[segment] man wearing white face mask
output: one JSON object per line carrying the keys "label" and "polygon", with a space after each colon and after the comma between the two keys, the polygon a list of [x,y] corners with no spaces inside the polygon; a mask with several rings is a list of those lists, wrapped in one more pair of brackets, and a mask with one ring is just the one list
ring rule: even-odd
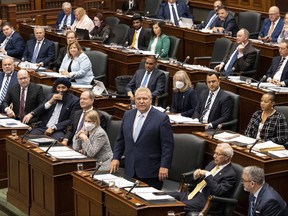
{"label": "man wearing white face mask", "polygon": [[171,111],[176,114],[188,117],[191,117],[193,114],[198,102],[198,98],[196,92],[193,90],[192,85],[190,79],[185,71],[181,70],[177,72],[176,72],[173,78],[173,89],[172,104]]}
{"label": "man wearing white face mask", "polygon": [[96,158],[98,162],[99,161],[104,162],[101,166],[100,170],[109,170],[109,166],[113,155],[108,137],[105,131],[101,128],[100,123],[100,119],[98,114],[96,110],[91,110],[86,112],[84,124],[81,130],[74,135],[73,140],[73,149],[82,153],[90,157]]}

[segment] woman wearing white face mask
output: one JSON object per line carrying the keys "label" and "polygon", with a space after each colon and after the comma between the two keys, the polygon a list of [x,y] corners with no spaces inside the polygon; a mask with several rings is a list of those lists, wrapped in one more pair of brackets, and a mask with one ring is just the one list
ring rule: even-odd
{"label": "woman wearing white face mask", "polygon": [[98,113],[94,110],[91,110],[86,113],[85,117],[85,121],[83,127],[78,133],[74,135],[73,140],[73,149],[82,153],[90,157],[94,157],[99,161],[103,162],[102,166],[101,166],[100,170],[109,170],[109,166],[113,155],[108,137],[105,131],[100,127],[100,121]]}
{"label": "woman wearing white face mask", "polygon": [[180,115],[187,117],[191,117],[192,116],[194,112],[198,102],[198,98],[196,92],[193,90],[191,82],[186,72],[182,70],[176,72],[173,78],[173,88],[172,103],[171,112]]}

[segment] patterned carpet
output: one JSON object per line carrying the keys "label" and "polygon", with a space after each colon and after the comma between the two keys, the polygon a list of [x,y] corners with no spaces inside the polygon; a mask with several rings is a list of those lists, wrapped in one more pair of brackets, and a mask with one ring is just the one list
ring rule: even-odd
{"label": "patterned carpet", "polygon": [[3,188],[5,189],[0,189],[0,216],[24,216],[27,214],[25,214],[11,204],[7,202],[6,198],[7,188]]}

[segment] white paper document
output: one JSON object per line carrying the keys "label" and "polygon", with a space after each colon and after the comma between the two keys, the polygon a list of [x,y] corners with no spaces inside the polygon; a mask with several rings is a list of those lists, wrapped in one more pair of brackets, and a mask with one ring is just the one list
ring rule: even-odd
{"label": "white paper document", "polygon": [[114,181],[115,182],[115,186],[119,188],[130,187],[131,187],[135,184],[131,181],[129,181],[121,177],[111,174],[97,174],[93,176],[93,179],[102,181],[108,184],[109,184],[110,181]]}
{"label": "white paper document", "polygon": [[183,65],[186,69],[193,70],[208,71],[209,72],[210,71],[214,71],[214,69],[209,68],[205,66],[199,65],[195,65],[185,64]]}
{"label": "white paper document", "polygon": [[[277,144],[271,141],[266,141],[268,142],[259,143],[254,146],[253,149],[254,150],[258,152],[265,152],[272,151],[281,150],[285,150],[285,147],[282,145]],[[248,148],[250,147],[249,145]]]}
{"label": "white paper document", "polygon": [[71,82],[72,87],[75,88],[81,88],[88,89],[92,89],[93,86],[89,84],[80,84],[75,82]]}
{"label": "white paper document", "polygon": [[181,123],[185,124],[183,123],[190,124],[188,123],[193,124],[191,123],[196,124],[200,124],[199,120],[198,119],[194,119],[187,117],[186,117],[179,115],[168,115],[171,123]]}
{"label": "white paper document", "polygon": [[39,67],[39,69],[37,70],[46,70],[46,68],[42,67],[40,67],[36,64],[37,63],[25,62],[21,62],[20,65],[18,65],[20,68],[29,69],[35,70]]}
{"label": "white paper document", "polygon": [[39,72],[39,74],[45,75],[45,76],[58,78],[61,77],[66,77],[66,76],[59,74],[61,73],[53,72]]}
{"label": "white paper document", "polygon": [[13,119],[9,118],[0,118],[0,125],[3,127],[13,128],[20,127],[27,127],[29,126],[23,123],[18,120]]}
{"label": "white paper document", "polygon": [[[50,148],[48,153],[52,156],[59,159],[81,159],[86,158],[88,157],[72,149],[67,146],[54,146]],[[46,151],[48,147],[40,147],[41,150]]]}
{"label": "white paper document", "polygon": [[[175,198],[171,196],[166,194],[162,195],[156,195],[152,193],[157,192],[161,192],[161,191],[156,189],[152,187],[136,187],[130,192],[140,197],[145,200],[150,201],[161,201],[159,200],[174,201],[175,199]],[[130,188],[125,188],[126,191],[129,191]]]}
{"label": "white paper document", "polygon": [[[267,82],[263,82],[261,83],[260,83],[259,87],[262,88],[279,87],[277,85]],[[252,86],[257,87],[258,83],[251,83]]]}
{"label": "white paper document", "polygon": [[277,151],[268,151],[268,154],[274,156],[274,157],[283,158],[288,157],[288,150],[281,150]]}

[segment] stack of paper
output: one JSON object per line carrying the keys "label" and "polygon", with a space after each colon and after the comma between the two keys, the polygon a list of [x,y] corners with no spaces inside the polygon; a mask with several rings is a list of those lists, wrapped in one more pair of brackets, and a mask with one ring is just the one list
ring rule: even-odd
{"label": "stack of paper", "polygon": [[[54,157],[60,159],[81,159],[86,158],[88,157],[74,150],[67,146],[54,146],[49,149],[49,154]],[[46,151],[48,147],[40,147],[41,150]]]}
{"label": "stack of paper", "polygon": [[39,72],[39,74],[45,75],[45,76],[58,78],[59,77],[66,77],[66,76],[59,74],[61,73],[55,72]]}
{"label": "stack of paper", "polygon": [[223,132],[221,133],[217,134],[213,137],[224,142],[229,142],[238,145],[242,146],[252,144],[256,141],[256,139],[249,137],[236,133]]}
{"label": "stack of paper", "polygon": [[10,128],[9,127],[13,128],[18,127],[27,127],[29,126],[19,121],[14,119],[0,118],[0,124],[2,127],[6,127]]}
{"label": "stack of paper", "polygon": [[135,184],[134,183],[123,178],[112,174],[95,174],[93,177],[93,179],[102,181],[108,184],[109,184],[110,181],[114,181],[115,182],[115,186],[119,188],[130,187],[131,187]]}
{"label": "stack of paper", "polygon": [[200,124],[199,120],[198,119],[194,119],[186,117],[179,115],[168,115],[170,119],[170,122],[173,123],[193,123],[198,124],[196,123]]}
{"label": "stack of paper", "polygon": [[[145,200],[150,201],[173,201],[176,199],[171,196],[164,193],[163,195],[156,195],[155,192],[162,192],[152,187],[136,187],[130,192],[140,197]],[[124,189],[128,191],[131,188],[126,188]]]}
{"label": "stack of paper", "polygon": [[276,151],[279,150],[285,150],[284,146],[282,145],[277,144],[272,142],[273,141],[267,141],[267,142],[256,144],[253,148],[253,150],[260,152]]}
{"label": "stack of paper", "polygon": [[288,157],[288,150],[281,150],[277,151],[268,151],[268,154],[273,156],[276,157],[281,158]]}

